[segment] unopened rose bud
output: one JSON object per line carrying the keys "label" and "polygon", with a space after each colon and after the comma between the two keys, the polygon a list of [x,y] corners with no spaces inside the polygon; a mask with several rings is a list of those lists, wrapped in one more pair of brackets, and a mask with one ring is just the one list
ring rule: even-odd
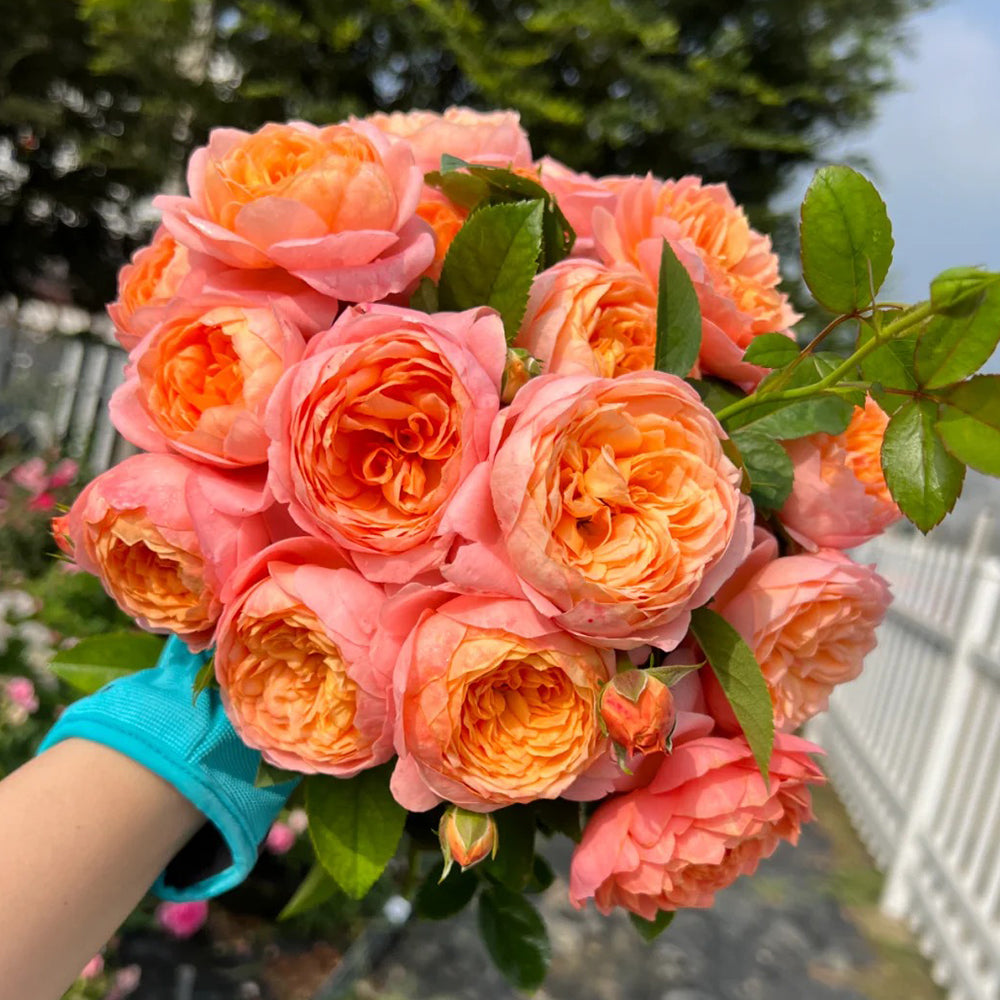
{"label": "unopened rose bud", "polygon": [[498,845],[498,840],[496,824],[492,816],[463,809],[452,805],[443,813],[439,826],[439,839],[444,860],[442,880],[446,877],[453,863],[457,862],[463,870],[474,865],[488,856],[495,857]]}
{"label": "unopened rose bud", "polygon": [[69,514],[57,515],[51,519],[51,529],[54,540],[59,549],[65,554],[71,557],[73,556],[73,544],[69,529]]}
{"label": "unopened rose bud", "polygon": [[506,404],[511,403],[518,390],[524,386],[532,378],[542,374],[542,366],[540,361],[523,348],[508,348],[501,390],[501,403]]}
{"label": "unopened rose bud", "polygon": [[600,701],[601,718],[610,738],[629,755],[665,751],[676,720],[676,712],[671,691],[664,683],[642,670],[627,670],[616,675],[603,689]]}

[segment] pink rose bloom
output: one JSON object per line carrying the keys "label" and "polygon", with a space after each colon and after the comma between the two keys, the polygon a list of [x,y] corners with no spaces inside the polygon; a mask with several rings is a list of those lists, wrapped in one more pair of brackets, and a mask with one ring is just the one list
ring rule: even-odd
{"label": "pink rose bloom", "polygon": [[752,338],[769,331],[791,334],[788,329],[799,318],[789,305],[787,296],[777,290],[780,279],[777,256],[772,252],[770,239],[752,229],[742,209],[734,202],[725,184],[703,185],[698,177],[685,177],[677,181],[662,181],[649,176],[629,178],[616,184],[618,198],[613,213],[605,208],[594,209],[593,220],[595,239],[600,258],[608,262],[630,262],[638,267],[644,254],[656,253],[657,271],[661,244],[665,238],[689,273],[699,298],[703,321],[703,337],[699,360],[700,369],[752,388],[767,371],[741,361]]}
{"label": "pink rose bloom", "polygon": [[80,972],[78,978],[85,980],[93,979],[100,975],[104,970],[104,960],[102,955],[98,953],[91,958]]}
{"label": "pink rose bloom", "polygon": [[197,461],[228,469],[265,463],[270,439],[264,429],[264,413],[274,387],[287,368],[299,360],[306,345],[301,333],[272,309],[222,305],[197,298],[175,303],[132,353],[125,382],[114,392],[109,408],[116,427],[127,440],[148,451],[175,451]]}
{"label": "pink rose bloom", "polygon": [[33,714],[39,709],[39,703],[33,682],[28,678],[21,676],[9,678],[4,688],[7,697],[13,704],[29,715]]}
{"label": "pink rose bloom", "polygon": [[442,154],[448,154],[471,162],[508,167],[531,167],[531,152],[528,137],[520,125],[518,113],[513,111],[480,112],[460,107],[451,107],[442,114],[419,110],[407,112],[377,113],[365,119],[386,135],[407,140],[422,174],[440,169]]}
{"label": "pink rose bloom", "polygon": [[12,481],[33,495],[37,495],[46,489],[49,483],[46,465],[43,459],[39,457],[33,457],[14,468],[11,474]]}
{"label": "pink rose bloom", "polygon": [[208,916],[209,904],[204,900],[180,902],[163,902],[156,908],[155,919],[159,926],[169,934],[178,939],[186,939],[191,937],[205,925]]}
{"label": "pink rose bloom", "polygon": [[753,508],[739,488],[740,474],[721,450],[725,432],[685,381],[659,372],[636,372],[609,379],[580,376],[540,376],[523,388],[496,422],[493,461],[470,477],[453,518],[458,532],[473,542],[455,551],[444,571],[455,586],[480,591],[523,595],[545,616],[594,645],[625,649],[645,644],[673,650],[686,634],[692,609],[705,603],[745,557],[751,542]]}
{"label": "pink rose bloom", "polygon": [[270,535],[260,512],[267,504],[262,476],[244,472],[225,475],[172,455],[141,454],[130,457],[93,480],[80,494],[60,527],[68,536],[73,557],[80,568],[99,577],[105,589],[140,626],[151,631],[178,634],[194,652],[209,647],[222,606],[219,597],[223,582],[238,564],[268,543]]}
{"label": "pink rose bloom", "polygon": [[181,245],[216,258],[231,267],[259,269],[281,268],[326,295],[348,302],[372,301],[406,289],[434,258],[433,236],[415,213],[424,178],[407,143],[394,143],[366,122],[318,128],[303,122],[283,124],[269,123],[254,134],[227,128],[212,131],[208,145],[193,152],[188,168],[189,197],[161,195],[153,203],[163,211],[163,225]]}
{"label": "pink rose bloom", "polygon": [[346,777],[386,761],[392,754],[391,664],[368,655],[384,596],[382,589],[363,578],[335,545],[317,538],[298,537],[274,543],[241,566],[226,585],[226,607],[218,627],[215,669],[227,715],[245,743],[260,750],[269,763],[288,770]]}
{"label": "pink rose bloom", "polygon": [[881,446],[888,420],[884,411],[868,396],[864,408],[856,407],[848,428],[840,435],[817,434],[783,443],[794,465],[793,490],[778,514],[789,535],[811,550],[821,547],[844,549],[854,547],[878,535],[902,516],[886,485],[880,462]]}
{"label": "pink rose bloom", "polygon": [[576,239],[573,249],[573,257],[591,257],[596,256],[593,234],[592,216],[594,209],[600,208],[613,213],[617,197],[612,180],[604,178],[595,178],[588,174],[575,172],[560,162],[550,157],[543,157],[537,164],[542,185],[556,200],[559,207],[576,233]]}
{"label": "pink rose bloom", "polygon": [[[776,727],[789,732],[826,707],[833,688],[860,675],[865,655],[876,645],[876,630],[891,600],[888,584],[869,566],[858,565],[837,550],[823,549],[815,553],[776,558],[757,569],[738,591],[721,594],[714,606],[741,634],[756,654],[771,693]],[[708,700],[722,727],[735,731],[739,730],[723,693],[709,671],[703,671]]]}
{"label": "pink rose bloom", "polygon": [[[399,758],[390,784],[395,797],[407,810],[424,811],[444,800],[474,811],[486,812],[513,803],[573,795],[573,784],[594,766],[611,760],[596,708],[599,691],[614,672],[613,654],[575,639],[536,612],[527,601],[475,596],[456,596],[416,585],[406,588],[387,603],[372,658],[395,664],[393,673],[397,715],[395,743]],[[607,781],[596,789],[596,797],[607,794],[611,786]]]}
{"label": "pink rose bloom", "polygon": [[500,316],[486,308],[434,315],[382,305],[348,309],[328,332],[311,340],[305,358],[284,374],[267,412],[267,430],[271,437],[269,483],[278,501],[288,503],[291,516],[305,531],[330,538],[351,552],[355,563],[370,580],[401,583],[440,565],[455,535],[441,525],[447,510],[473,467],[487,456],[491,425],[499,407],[499,386],[507,351]]}
{"label": "pink rose bloom", "polygon": [[265,848],[273,854],[280,856],[288,853],[294,845],[298,835],[288,824],[280,821],[274,821],[265,839]]}
{"label": "pink rose bloom", "polygon": [[794,736],[777,735],[766,786],[745,739],[706,737],[686,742],[664,758],[649,786],[603,802],[588,822],[570,865],[570,899],[580,909],[592,898],[600,912],[607,914],[618,905],[650,921],[662,910],[712,906],[715,893],[743,875],[754,873],[760,860],[771,855],[782,839],[796,844],[802,824],[812,818],[808,785],[823,782],[822,773],[808,755],[820,749]]}
{"label": "pink rose bloom", "polygon": [[630,265],[607,265],[586,260],[568,259],[545,270],[534,278],[525,314],[514,343],[542,361],[547,374],[589,374],[609,378],[631,371],[650,370],[654,365],[657,299],[656,286],[644,274]]}

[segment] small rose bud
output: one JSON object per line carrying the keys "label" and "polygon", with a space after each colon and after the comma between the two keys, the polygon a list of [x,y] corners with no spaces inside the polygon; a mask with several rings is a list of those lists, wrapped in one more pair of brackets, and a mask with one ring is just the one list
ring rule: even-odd
{"label": "small rose bud", "polygon": [[444,860],[443,880],[447,875],[453,863],[457,862],[464,870],[489,856],[495,857],[498,845],[498,840],[496,824],[492,816],[463,809],[456,806],[450,806],[442,816],[439,826],[439,839]]}
{"label": "small rose bud", "polygon": [[51,529],[54,540],[58,548],[66,555],[72,557],[73,555],[73,542],[70,534],[69,525],[69,518],[68,514],[56,515],[51,520]]}
{"label": "small rose bud", "polygon": [[509,348],[502,380],[501,401],[504,405],[511,403],[518,390],[524,386],[532,378],[542,374],[542,366],[540,361],[523,348]]}
{"label": "small rose bud", "polygon": [[603,689],[600,701],[601,718],[610,738],[629,755],[665,751],[676,720],[676,712],[671,691],[665,684],[641,670],[627,670],[616,675]]}

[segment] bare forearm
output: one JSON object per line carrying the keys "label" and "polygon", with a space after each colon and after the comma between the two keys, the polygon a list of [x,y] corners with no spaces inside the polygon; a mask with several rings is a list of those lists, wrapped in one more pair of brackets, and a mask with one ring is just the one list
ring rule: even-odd
{"label": "bare forearm", "polygon": [[73,738],[60,743],[0,782],[0,927],[0,1000],[56,1000],[87,961],[102,946],[137,903],[167,863],[201,824],[205,818],[168,783],[128,758],[104,746]]}

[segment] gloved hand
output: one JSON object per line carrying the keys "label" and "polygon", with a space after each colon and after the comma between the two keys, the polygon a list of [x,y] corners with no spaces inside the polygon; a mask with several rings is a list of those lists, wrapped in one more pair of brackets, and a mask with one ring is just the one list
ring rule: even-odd
{"label": "gloved hand", "polygon": [[128,756],[170,783],[206,816],[211,826],[203,827],[167,867],[152,889],[163,898],[171,900],[201,899],[220,894],[244,881],[257,859],[259,845],[297,782],[293,781],[264,788],[253,787],[261,755],[243,744],[225,715],[217,688],[204,690],[192,705],[192,688],[196,674],[210,654],[191,654],[178,638],[170,638],[156,667],[115,680],[94,694],[69,706],[43,741],[39,753],[65,739],[77,737],[100,743]]}

